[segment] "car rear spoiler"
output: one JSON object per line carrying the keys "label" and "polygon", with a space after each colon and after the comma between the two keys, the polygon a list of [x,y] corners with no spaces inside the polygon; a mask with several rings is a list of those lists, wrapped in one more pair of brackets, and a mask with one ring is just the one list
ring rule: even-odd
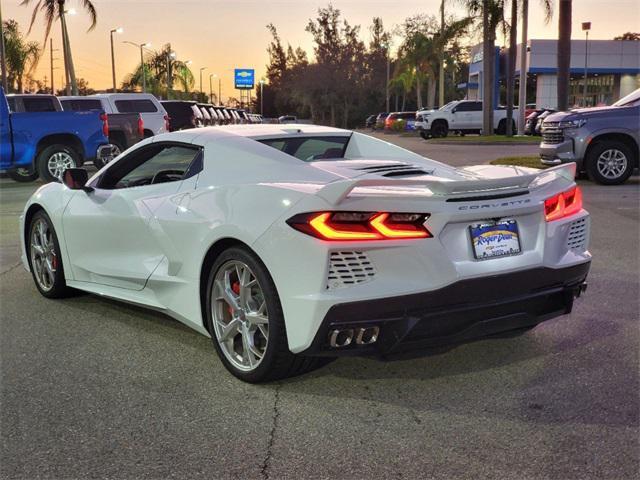
{"label": "car rear spoiler", "polygon": [[329,183],[320,189],[317,194],[332,205],[336,205],[343,201],[354,189],[364,187],[425,187],[435,196],[452,196],[470,194],[482,195],[499,190],[504,192],[528,189],[531,183],[539,177],[554,174],[570,182],[575,181],[576,163],[568,163],[530,174],[491,179],[476,179],[457,181],[442,178],[424,179],[396,179],[366,178],[347,180],[341,180]]}

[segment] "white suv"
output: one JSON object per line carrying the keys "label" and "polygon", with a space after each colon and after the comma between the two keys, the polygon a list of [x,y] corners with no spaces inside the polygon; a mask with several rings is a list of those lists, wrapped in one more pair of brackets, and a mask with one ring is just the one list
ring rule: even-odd
{"label": "white suv", "polygon": [[102,106],[106,114],[115,113],[139,113],[143,119],[146,137],[169,132],[169,117],[166,111],[155,96],[151,94],[139,93],[109,93],[92,95],[91,97],[100,99]]}

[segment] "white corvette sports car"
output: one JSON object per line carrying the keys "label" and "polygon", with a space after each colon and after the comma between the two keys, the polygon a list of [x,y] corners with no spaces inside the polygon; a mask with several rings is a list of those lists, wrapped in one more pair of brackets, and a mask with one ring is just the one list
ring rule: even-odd
{"label": "white corvette sports car", "polygon": [[162,311],[211,338],[222,361],[231,373],[246,381],[265,381],[298,374],[322,363],[323,358],[344,355],[387,356],[412,349],[427,349],[506,332],[523,331],[545,320],[571,312],[574,299],[585,289],[591,256],[588,249],[590,218],[582,206],[582,193],[574,182],[575,163],[540,171],[516,167],[480,166],[455,169],[374,138],[346,130],[304,125],[257,125],[220,127],[170,133],[150,138],[127,150],[89,179],[82,169],[67,169],[62,182],[42,186],[30,199],[21,218],[23,261],[43,296],[56,299],[78,289]]}

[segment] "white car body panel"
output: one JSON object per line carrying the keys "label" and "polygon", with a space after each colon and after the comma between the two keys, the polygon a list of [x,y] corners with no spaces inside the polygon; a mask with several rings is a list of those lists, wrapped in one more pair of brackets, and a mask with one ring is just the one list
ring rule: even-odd
{"label": "white car body panel", "polygon": [[[131,151],[152,142],[173,141],[201,146],[204,150],[203,171],[182,181],[114,190],[72,191],[57,182],[41,187],[28,202],[21,220],[23,230],[32,205],[44,208],[51,219],[60,241],[68,286],[162,311],[208,336],[201,309],[200,288],[203,261],[210,247],[223,239],[233,239],[247,245],[260,257],[272,276],[282,303],[290,350],[295,353],[308,349],[330,308],[336,304],[405,295],[434,290],[462,280],[541,267],[557,269],[591,261],[587,243],[580,249],[567,248],[567,237],[573,223],[584,218],[588,229],[589,215],[583,210],[571,217],[548,223],[544,221],[543,200],[574,186],[572,163],[543,172],[519,167],[482,166],[456,169],[368,136],[337,129],[307,125],[239,125],[178,132],[157,136],[132,147],[88,180],[90,185]],[[285,221],[298,213],[333,210],[429,213],[426,225],[435,238],[416,240],[382,240],[362,242],[326,242],[294,230]],[[519,255],[480,261],[474,259],[467,231],[470,224],[486,218],[512,218],[518,222],[523,249]],[[304,162],[255,140],[277,136],[351,136],[343,161]],[[330,253],[353,250],[363,251],[375,268],[375,277],[357,285],[332,287],[327,280]],[[366,166],[392,163],[419,166],[427,173],[407,179],[386,178],[357,169]],[[530,193],[494,201],[445,202],[471,193],[522,189],[524,185]],[[23,263],[29,268],[23,234]]]}

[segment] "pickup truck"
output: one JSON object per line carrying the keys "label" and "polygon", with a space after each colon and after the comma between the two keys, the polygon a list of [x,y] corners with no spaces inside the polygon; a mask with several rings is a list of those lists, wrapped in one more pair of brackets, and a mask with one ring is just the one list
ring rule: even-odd
{"label": "pickup truck", "polygon": [[53,95],[39,94],[8,94],[6,96],[10,111],[15,112],[49,112],[62,111],[62,107],[57,97]]}
{"label": "pickup truck", "polygon": [[[423,138],[433,137],[438,138],[447,136],[449,132],[470,133],[479,133],[482,129],[483,118],[482,113],[482,101],[468,100],[452,101],[437,110],[423,110],[416,112],[416,120],[415,127]],[[494,111],[494,132],[501,135],[506,133],[506,109],[499,108]],[[516,130],[517,108],[514,108],[513,121],[513,129]]]}
{"label": "pickup truck", "polygon": [[578,109],[567,112],[553,113],[544,119],[541,127],[542,139],[540,146],[541,162],[546,165],[554,165],[576,161],[578,173],[586,172],[591,180],[604,185],[614,185],[624,183],[639,165],[640,127],[640,88],[610,106]]}
{"label": "pickup truck", "polygon": [[10,112],[4,91],[0,87],[0,170],[7,171],[10,177],[20,182],[33,181],[40,177],[46,182],[59,180],[65,169],[81,166],[85,161],[91,161],[96,158],[100,158],[110,153],[111,147],[108,142],[108,126],[106,114],[98,112],[72,112],[56,111],[34,112]]}
{"label": "pickup truck", "polygon": [[[137,113],[107,113],[107,118],[109,130],[109,142],[112,146],[111,155],[111,159],[116,157],[125,150],[144,139],[144,123],[141,114]],[[65,112],[66,111],[102,111],[102,103],[99,99],[83,96],[64,96],[58,98]],[[95,166],[99,169],[103,167],[110,159],[106,157],[94,161]]]}
{"label": "pickup truck", "polygon": [[102,110],[107,114],[124,113],[137,113],[141,115],[144,123],[144,136],[145,138],[170,131],[170,119],[168,114],[160,102],[154,95],[145,93],[108,93],[104,94],[97,94],[83,97],[100,101]]}

